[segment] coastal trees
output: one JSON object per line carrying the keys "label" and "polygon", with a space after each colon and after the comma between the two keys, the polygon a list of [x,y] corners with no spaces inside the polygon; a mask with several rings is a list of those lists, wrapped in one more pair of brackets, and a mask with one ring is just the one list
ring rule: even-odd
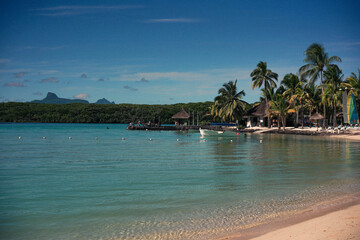
{"label": "coastal trees", "polygon": [[245,111],[247,103],[241,99],[245,96],[244,90],[237,92],[237,79],[235,82],[231,81],[222,85],[224,86],[217,91],[219,95],[215,97],[214,101],[215,101],[211,108],[211,115],[218,117],[224,121],[230,121],[239,120],[240,117]]}
{"label": "coastal trees", "polygon": [[356,76],[357,75],[353,72],[352,71],[351,76],[347,77],[345,83],[341,84],[344,86],[352,90],[353,91],[355,96],[359,96],[360,94],[360,68],[358,68],[358,75]]}
{"label": "coastal trees", "polygon": [[[266,93],[268,88],[272,87],[276,88],[276,82],[274,82],[278,80],[278,74],[273,72],[269,69],[267,67],[267,63],[262,61],[260,61],[257,65],[257,67],[252,71],[250,75],[252,78],[252,87],[253,89],[257,88],[261,88],[263,85],[265,89],[265,93]],[[268,106],[268,99],[265,94],[265,98],[266,106]],[[270,127],[270,117],[268,117],[268,127]]]}
{"label": "coastal trees", "polygon": [[[289,102],[284,95],[280,94],[276,94],[272,100],[271,99],[270,109],[271,113],[276,114],[278,118],[278,121],[281,121],[281,125],[283,126],[283,130],[285,131],[286,123],[286,118],[288,114],[289,113],[294,111],[291,108],[290,110],[290,106]],[[280,129],[280,125],[278,125],[279,127]]]}
{"label": "coastal trees", "polygon": [[[309,83],[312,84],[320,77],[320,80],[322,88],[322,92],[324,95],[323,80],[323,71],[330,67],[335,66],[334,62],[341,62],[341,59],[337,56],[328,57],[328,55],[325,51],[324,47],[318,43],[314,43],[309,46],[305,52],[306,58],[305,56],[304,62],[307,63],[300,68],[300,73],[306,77],[309,77]],[[323,105],[324,117],[326,117],[326,107],[325,102]],[[325,127],[325,120],[323,123],[323,127]]]}
{"label": "coastal trees", "polygon": [[295,124],[296,128],[298,126],[299,118],[299,107],[297,103],[297,99],[293,97],[296,93],[296,89],[300,81],[298,76],[294,74],[290,73],[291,74],[286,74],[281,82],[281,86],[283,86],[285,90],[283,94],[288,100],[292,99],[292,101],[290,101],[295,111]]}
{"label": "coastal trees", "polygon": [[331,102],[331,107],[333,111],[332,114],[332,121],[334,128],[336,125],[336,108],[341,99],[341,94],[340,89],[339,91],[342,82],[343,76],[342,71],[336,66],[332,66],[327,69],[324,73],[325,80],[324,88],[325,90],[323,95],[324,101]]}
{"label": "coastal trees", "polygon": [[273,87],[269,87],[271,88],[265,89],[266,88],[261,89],[261,94],[262,96],[260,97],[260,101],[264,101],[266,99],[271,100],[269,99],[273,99],[273,98],[277,92],[275,88]]}
{"label": "coastal trees", "polygon": [[358,111],[359,111],[360,107],[360,68],[358,68],[358,73],[357,77],[356,75],[353,71],[350,76],[346,78],[346,80],[343,84],[342,82],[342,86],[348,89],[351,89],[356,99],[356,103]]}
{"label": "coastal trees", "polygon": [[318,106],[320,105],[321,101],[321,89],[313,83],[311,84],[309,84],[305,85],[305,90],[307,93],[306,106],[308,107],[309,115],[311,116],[313,110],[316,109],[317,114],[318,112]]}
{"label": "coastal trees", "polygon": [[205,124],[209,123],[211,120],[211,116],[206,116],[205,114],[213,103],[212,102],[186,103],[188,104],[181,103],[169,105],[128,104],[85,104],[81,103],[63,104],[50,104],[28,103],[19,103],[9,102],[7,103],[0,103],[0,122],[32,122],[55,123],[128,123],[138,121],[145,122],[159,120],[165,124],[173,123],[173,119],[170,118],[176,113],[180,111],[183,106],[188,112],[194,112],[199,113],[198,119]]}
{"label": "coastal trees", "polygon": [[308,99],[308,95],[304,88],[305,82],[298,82],[295,87],[295,90],[293,94],[290,99],[290,103],[296,102],[296,103],[300,104],[301,113],[302,124],[301,124],[303,129],[304,125],[304,105],[306,102],[307,97]]}
{"label": "coastal trees", "polygon": [[[277,74],[268,69],[266,62],[259,62],[256,69],[253,70],[250,75],[252,78],[252,88],[259,88],[263,87],[260,99],[262,101],[270,102],[270,107],[274,109],[279,103],[283,103],[282,99],[277,95],[281,94],[290,105],[288,109],[297,114],[293,124],[297,126],[299,122],[299,113],[301,110],[302,122],[302,127],[304,127],[304,117],[307,113],[310,117],[314,110],[318,113],[318,108],[322,106],[323,110],[322,114],[324,115],[323,128],[328,122],[336,127],[336,116],[342,99],[341,94],[341,88],[350,89],[354,94],[357,108],[360,108],[360,68],[358,68],[358,74],[352,73],[343,83],[343,73],[336,63],[341,62],[340,56],[329,56],[324,47],[318,43],[313,43],[306,49],[305,54],[304,64],[299,70],[299,74],[286,74],[283,79],[279,88],[276,87]],[[315,83],[320,79],[320,84]]]}

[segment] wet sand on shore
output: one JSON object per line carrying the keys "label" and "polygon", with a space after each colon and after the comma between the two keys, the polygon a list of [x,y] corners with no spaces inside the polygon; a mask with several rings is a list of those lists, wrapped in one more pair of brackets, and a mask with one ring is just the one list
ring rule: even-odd
{"label": "wet sand on shore", "polygon": [[301,240],[305,239],[310,240],[360,240],[360,196],[352,196],[350,197],[346,197],[320,204],[311,208],[294,215],[272,221],[272,222],[241,231],[217,240],[290,240]]}
{"label": "wet sand on shore", "polygon": [[252,239],[253,240],[285,240],[289,239],[296,240],[300,240],[304,239],[311,240],[331,240],[329,239],[338,240],[360,240],[360,205],[356,205],[346,209],[333,212],[320,217],[308,220],[304,222],[274,231]]}

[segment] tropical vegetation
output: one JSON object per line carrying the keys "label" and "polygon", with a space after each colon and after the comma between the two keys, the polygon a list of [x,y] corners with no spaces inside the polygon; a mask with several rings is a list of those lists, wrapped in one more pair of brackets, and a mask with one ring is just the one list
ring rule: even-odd
{"label": "tropical vegetation", "polygon": [[[306,77],[309,77],[309,83],[312,84],[320,77],[322,93],[324,96],[323,76],[323,72],[327,69],[333,67],[338,67],[334,62],[341,62],[341,59],[337,56],[328,57],[328,53],[326,53],[324,47],[318,43],[314,43],[309,46],[305,52],[306,57],[304,60],[307,64],[304,65],[299,69],[300,73]],[[326,116],[326,102],[323,102],[323,108],[324,116]],[[323,121],[323,127],[325,127],[326,121]]]}
{"label": "tropical vegetation", "polygon": [[222,85],[224,86],[217,91],[219,95],[214,98],[214,103],[211,107],[211,114],[215,119],[219,118],[223,121],[234,121],[239,120],[246,111],[247,103],[241,99],[245,96],[244,90],[237,92],[237,79],[235,82],[231,81]]}
{"label": "tropical vegetation", "polygon": [[[257,65],[256,69],[253,70],[250,76],[252,77],[252,87],[253,89],[258,88],[262,88],[260,87],[264,86],[265,92],[265,100],[267,106],[268,104],[268,100],[269,100],[266,95],[266,93],[271,87],[276,88],[276,82],[278,78],[278,74],[273,72],[269,69],[267,67],[267,63],[262,61],[260,61]],[[270,128],[270,119],[268,119],[268,125]]]}
{"label": "tropical vegetation", "polygon": [[212,121],[212,117],[207,115],[209,107],[214,103],[210,102],[190,103],[185,104],[181,103],[169,105],[121,104],[85,104],[81,103],[63,104],[50,104],[28,103],[20,103],[11,102],[7,103],[0,103],[0,122],[31,122],[54,123],[123,123],[138,122],[139,120],[143,123],[152,122],[160,122],[164,124],[172,124],[175,122],[171,117],[183,108],[191,115],[190,123],[208,124]]}
{"label": "tropical vegetation", "polygon": [[[305,50],[305,65],[301,66],[297,74],[290,73],[285,75],[281,81],[280,86],[276,89],[276,81],[279,75],[266,68],[267,64],[261,61],[256,67],[250,75],[252,78],[252,88],[261,88],[262,94],[259,101],[264,101],[269,103],[270,114],[268,123],[272,122],[270,118],[277,118],[278,126],[282,125],[284,130],[287,122],[292,120],[294,126],[299,126],[299,115],[301,115],[301,126],[304,127],[305,119],[305,114],[309,117],[313,115],[315,110],[319,114],[319,106],[322,106],[322,112],[323,116],[322,125],[324,127],[329,123],[335,127],[341,120],[337,118],[342,111],[342,95],[343,91],[352,91],[356,98],[357,108],[359,111],[360,99],[360,67],[357,75],[353,73],[343,81],[344,77],[342,71],[336,63],[342,62],[339,56],[329,56],[324,47],[318,43],[313,43]],[[316,85],[317,79],[320,79],[320,84]],[[292,115],[292,119],[287,118]]]}

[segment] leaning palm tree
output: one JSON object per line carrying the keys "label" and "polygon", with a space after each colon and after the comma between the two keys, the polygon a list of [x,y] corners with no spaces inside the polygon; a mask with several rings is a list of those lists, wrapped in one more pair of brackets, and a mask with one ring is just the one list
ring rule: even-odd
{"label": "leaning palm tree", "polygon": [[212,107],[211,111],[212,115],[219,117],[224,121],[229,121],[238,120],[245,111],[247,103],[241,99],[245,96],[244,90],[237,92],[237,79],[235,82],[231,81],[222,85],[224,86],[217,91],[219,95],[214,98],[215,102]]}
{"label": "leaning palm tree", "polygon": [[[271,87],[276,87],[276,82],[278,78],[278,74],[273,72],[269,69],[267,69],[267,63],[261,61],[257,64],[257,68],[253,70],[250,76],[252,77],[252,87],[253,89],[257,88],[261,88],[263,85],[265,89],[265,93]],[[268,106],[268,99],[265,94],[265,98],[266,106]],[[270,127],[270,119],[268,116],[268,127]]]}
{"label": "leaning palm tree", "polygon": [[[309,77],[309,84],[314,83],[320,76],[321,86],[323,83],[323,72],[325,69],[335,65],[334,62],[341,62],[341,59],[337,56],[328,57],[328,55],[325,51],[324,47],[320,44],[318,43],[314,43],[309,46],[305,52],[306,58],[303,60],[308,64],[306,64],[300,68],[300,73],[306,77]],[[324,113],[324,118],[326,115],[326,108],[325,103],[323,107]],[[322,93],[324,93],[324,89],[322,87]],[[323,127],[325,127],[325,122],[324,120]]]}

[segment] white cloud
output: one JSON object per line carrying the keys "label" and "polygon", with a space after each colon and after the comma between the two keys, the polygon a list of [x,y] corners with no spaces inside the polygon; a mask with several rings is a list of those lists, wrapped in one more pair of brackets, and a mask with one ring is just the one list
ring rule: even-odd
{"label": "white cloud", "polygon": [[5,83],[4,86],[7,87],[24,87],[26,86],[22,84],[24,83],[18,82],[7,82],[9,83]]}
{"label": "white cloud", "polygon": [[41,83],[51,82],[54,83],[58,83],[59,82],[58,78],[54,77],[51,77],[43,79],[42,78]]}
{"label": "white cloud", "polygon": [[118,77],[111,78],[114,81],[140,81],[137,79],[154,80],[180,81],[182,82],[185,81],[202,83],[211,84],[215,84],[221,82],[238,79],[239,81],[247,79],[250,79],[250,74],[252,70],[248,69],[238,69],[234,68],[232,69],[213,69],[197,71],[183,72],[141,72],[129,74],[123,74]]}
{"label": "white cloud", "polygon": [[13,73],[14,77],[17,78],[21,78],[28,72],[20,72],[16,73]]}
{"label": "white cloud", "polygon": [[81,93],[83,94],[80,94],[73,96],[73,98],[78,99],[87,99],[89,96],[89,94]]}
{"label": "white cloud", "polygon": [[188,23],[201,22],[201,20],[200,19],[186,18],[163,18],[161,19],[150,19],[143,22],[148,23]]}
{"label": "white cloud", "polygon": [[26,46],[22,47],[14,47],[13,49],[17,51],[30,50],[36,50],[47,51],[58,50],[63,48],[66,46],[61,46],[49,47],[45,47],[41,46],[43,47],[35,46]]}
{"label": "white cloud", "polygon": [[73,15],[92,14],[104,12],[115,11],[129,9],[143,8],[145,6],[139,5],[62,5],[64,6],[59,6],[44,8],[33,9],[32,11],[35,11],[37,15],[46,16],[66,16]]}
{"label": "white cloud", "polygon": [[123,86],[124,89],[127,89],[131,91],[138,91],[138,89],[131,87],[127,85]]}
{"label": "white cloud", "polygon": [[39,74],[44,75],[55,74],[60,72],[57,70],[42,70],[37,73]]}
{"label": "white cloud", "polygon": [[0,64],[8,63],[12,61],[10,59],[0,58]]}
{"label": "white cloud", "polygon": [[0,73],[7,73],[22,72],[27,72],[31,71],[29,69],[19,68],[17,69],[0,69]]}

